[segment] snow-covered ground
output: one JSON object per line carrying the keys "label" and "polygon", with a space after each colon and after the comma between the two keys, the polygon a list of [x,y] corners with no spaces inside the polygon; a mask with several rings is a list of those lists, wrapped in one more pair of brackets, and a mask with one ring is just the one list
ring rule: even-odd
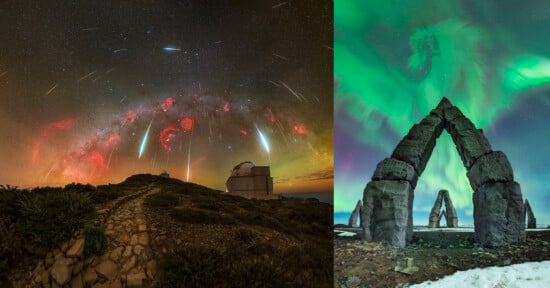
{"label": "snow-covered ground", "polygon": [[478,268],[464,271],[460,271],[436,281],[428,281],[410,286],[415,288],[432,287],[430,288],[441,287],[476,287],[499,288],[522,288],[526,287],[531,288],[545,288],[550,287],[550,261],[545,261],[541,262],[531,262],[501,267],[496,267]]}

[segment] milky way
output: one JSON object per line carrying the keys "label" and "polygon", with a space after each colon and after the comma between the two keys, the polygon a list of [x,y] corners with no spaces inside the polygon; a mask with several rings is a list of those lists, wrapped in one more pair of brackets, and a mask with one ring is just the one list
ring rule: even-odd
{"label": "milky way", "polygon": [[4,138],[1,143],[0,183],[22,186],[62,185],[72,182],[100,184],[118,182],[135,173],[158,174],[164,170],[178,178],[225,190],[225,182],[233,166],[247,160],[259,165],[270,165],[276,191],[282,192],[331,191],[333,162],[333,72],[332,27],[332,4],[327,1],[271,2],[241,1],[232,5],[227,1],[165,1],[161,3],[114,1],[40,1],[33,4],[9,1],[0,5],[0,22],[5,29],[0,35],[0,131]]}
{"label": "milky way", "polygon": [[[357,201],[362,198],[364,187],[370,179],[377,163],[387,157],[413,124],[417,123],[433,109],[444,95],[448,98],[479,128],[483,129],[494,150],[501,150],[507,155],[512,165],[516,181],[520,183],[523,195],[532,205],[539,224],[550,224],[550,193],[546,183],[550,174],[550,154],[545,147],[550,138],[550,89],[550,33],[546,26],[550,21],[550,6],[544,1],[449,1],[425,0],[396,4],[386,1],[351,1],[335,3],[335,209],[335,221],[344,222]],[[415,190],[414,209],[414,222],[419,225],[427,224],[430,210],[440,189],[448,189],[459,216],[459,224],[473,224],[472,190],[468,182],[465,169],[449,135],[445,131],[440,138]]]}

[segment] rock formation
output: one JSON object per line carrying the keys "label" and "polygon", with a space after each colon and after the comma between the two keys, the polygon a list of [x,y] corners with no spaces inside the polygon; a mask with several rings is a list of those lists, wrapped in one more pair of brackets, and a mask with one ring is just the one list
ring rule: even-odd
{"label": "rock formation", "polygon": [[528,200],[526,198],[525,201],[525,211],[527,219],[527,228],[536,228],[536,219],[533,212]]}
{"label": "rock formation", "polygon": [[[437,197],[433,207],[429,216],[429,223],[428,228],[440,228],[440,220],[444,214],[448,229],[449,228],[458,228],[458,217],[447,190],[440,190]],[[445,209],[440,213],[443,200],[445,203]]]}
{"label": "rock formation", "polygon": [[[450,103],[448,99],[443,98],[436,108],[419,123],[414,125],[397,146],[390,157],[383,160],[378,164],[370,182],[365,186],[361,222],[363,238],[369,241],[387,240],[395,246],[403,247],[412,240],[412,211],[415,186],[431,155],[437,139],[444,129],[450,134],[467,171],[467,176],[474,192],[473,196],[475,235],[476,241],[483,246],[490,247],[525,241],[525,213],[520,186],[514,180],[511,165],[503,152],[493,151],[487,139],[461,111]],[[446,215],[452,224],[457,213],[446,207]]]}
{"label": "rock formation", "polygon": [[350,228],[354,228],[359,227],[357,219],[359,215],[360,218],[362,205],[361,199],[360,201],[359,199],[356,205],[356,206],[349,219],[348,225]]}

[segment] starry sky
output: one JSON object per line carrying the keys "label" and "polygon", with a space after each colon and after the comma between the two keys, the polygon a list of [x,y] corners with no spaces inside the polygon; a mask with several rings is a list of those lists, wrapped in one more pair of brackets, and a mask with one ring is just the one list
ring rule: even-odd
{"label": "starry sky", "polygon": [[[548,187],[550,176],[550,154],[547,149],[550,138],[550,32],[550,5],[545,1],[445,1],[433,0],[411,1],[374,1],[335,1],[334,55],[335,88],[334,109],[335,127],[335,223],[345,223],[357,201],[363,197],[363,189],[370,180],[378,162],[389,156],[403,136],[446,96],[455,105],[479,128],[483,130],[494,151],[503,151],[511,162],[515,179],[520,184],[524,198],[529,200],[539,224],[550,225],[550,191]],[[457,210],[460,225],[473,225],[472,191],[458,153],[448,133],[443,132],[415,190],[413,217],[415,225],[427,225],[429,214],[439,189],[447,189]]]}
{"label": "starry sky", "polygon": [[59,185],[75,182],[96,184],[117,183],[136,173],[160,174],[164,169],[174,177],[223,190],[231,169],[241,161],[251,161],[257,165],[271,165],[275,193],[333,191],[333,9],[331,1],[189,1],[121,1],[12,1],[0,4],[0,75],[0,183],[24,187]]}

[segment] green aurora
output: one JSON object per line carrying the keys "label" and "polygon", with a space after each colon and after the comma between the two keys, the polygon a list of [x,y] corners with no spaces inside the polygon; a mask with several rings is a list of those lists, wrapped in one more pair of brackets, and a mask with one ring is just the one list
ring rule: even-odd
{"label": "green aurora", "polygon": [[[524,196],[534,203],[534,211],[540,223],[550,223],[550,213],[543,214],[549,199],[541,178],[550,174],[549,167],[534,176],[530,174],[530,168],[521,162],[525,154],[539,151],[521,151],[519,139],[506,138],[528,132],[513,117],[529,114],[525,109],[526,101],[548,112],[530,116],[550,115],[550,98],[543,93],[550,80],[550,45],[544,45],[544,38],[550,39],[548,29],[544,29],[543,23],[550,23],[550,11],[542,1],[524,1],[521,8],[517,8],[517,2],[501,1],[447,1],[427,0],[423,1],[335,1],[334,59],[335,87],[335,219],[339,224],[362,196],[362,192],[378,162],[389,156],[399,141],[408,131],[412,125],[418,122],[446,96],[479,128],[483,129],[494,150],[503,150],[511,161],[516,181],[520,183]],[[427,216],[439,189],[449,189],[454,204],[459,212],[459,224],[473,224],[472,190],[466,177],[466,171],[450,137],[445,131],[440,138],[415,190],[414,218],[415,224],[427,224]],[[550,139],[547,125],[540,124],[535,128],[539,136],[526,136],[524,140],[533,145],[536,139]],[[534,161],[550,160],[547,152],[544,156],[531,154],[525,157]],[[544,119],[534,119],[539,122],[548,120],[548,116]],[[505,127],[504,123],[513,123]]]}

